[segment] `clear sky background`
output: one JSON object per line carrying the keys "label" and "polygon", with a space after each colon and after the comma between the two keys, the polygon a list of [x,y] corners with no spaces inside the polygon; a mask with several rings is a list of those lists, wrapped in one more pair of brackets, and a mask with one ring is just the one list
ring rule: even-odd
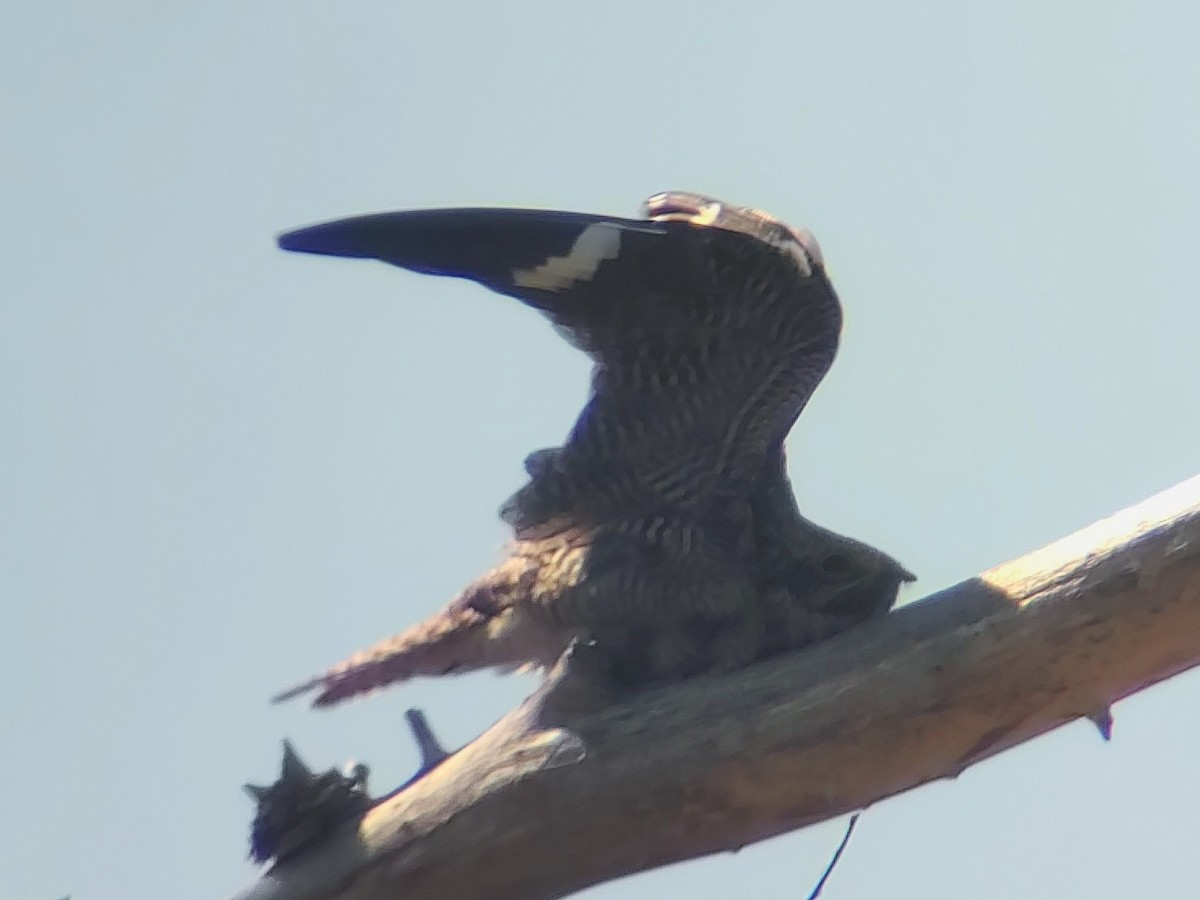
{"label": "clear sky background", "polygon": [[[285,734],[315,766],[365,758],[380,789],[407,779],[416,764],[401,713],[423,706],[447,743],[464,744],[525,695],[534,682],[485,674],[409,685],[333,713],[266,705],[273,691],[430,612],[498,557],[505,535],[494,511],[521,480],[525,452],[560,442],[585,396],[587,363],[530,310],[468,283],[422,278],[377,264],[286,255],[273,247],[276,232],[324,218],[376,210],[451,205],[526,205],[633,215],[645,195],[679,187],[765,208],[818,234],[847,311],[842,354],[790,440],[792,474],[807,515],[891,551],[921,576],[910,600],[1047,542],[1200,471],[1200,318],[1196,291],[1200,205],[1200,6],[1194,3],[642,3],[18,2],[0,4],[0,633],[0,896],[18,898],[222,900],[257,876],[245,859],[250,806],[239,785],[272,780]],[[1195,898],[1200,675],[1191,673],[1120,704],[1110,746],[1084,721],[868,811],[827,898]],[[840,836],[841,820],[746,849],[593,888],[595,900],[805,896]]]}

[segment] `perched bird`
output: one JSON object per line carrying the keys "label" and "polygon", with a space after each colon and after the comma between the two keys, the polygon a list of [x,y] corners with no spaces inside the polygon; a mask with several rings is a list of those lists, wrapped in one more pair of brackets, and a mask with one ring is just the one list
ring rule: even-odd
{"label": "perched bird", "polygon": [[647,199],[641,219],[524,209],[453,209],[375,214],[334,221],[285,234],[278,241],[283,249],[336,256],[374,258],[417,272],[470,279],[543,312],[566,338],[593,359],[592,394],[562,446],[532,453],[525,463],[530,480],[501,510],[514,535],[508,557],[428,620],[277,696],[276,701],[314,690],[321,706],[403,679],[490,667],[550,666],[574,637],[587,638],[610,657],[615,679],[635,684],[736,668],[769,653],[798,647],[889,609],[908,574],[897,562],[868,546],[820,528],[800,517],[784,465],[783,440],[832,362],[841,332],[841,309],[813,235],[757,211],[689,193],[667,192]]}

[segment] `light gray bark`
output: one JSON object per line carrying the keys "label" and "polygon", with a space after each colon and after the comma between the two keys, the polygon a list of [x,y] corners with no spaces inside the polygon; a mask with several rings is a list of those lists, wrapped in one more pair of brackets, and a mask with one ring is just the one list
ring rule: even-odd
{"label": "light gray bark", "polygon": [[1081,716],[1107,729],[1110,703],[1200,663],[1200,480],[1199,476],[1065,539],[807,650],[725,676],[699,679],[609,705],[590,692],[585,655],[561,667],[543,689],[425,777],[371,810],[358,828],[268,873],[236,900],[475,900],[534,900],[564,896],[583,887],[660,865],[741,846],[863,807],[932,780],[956,776],[968,766]]}

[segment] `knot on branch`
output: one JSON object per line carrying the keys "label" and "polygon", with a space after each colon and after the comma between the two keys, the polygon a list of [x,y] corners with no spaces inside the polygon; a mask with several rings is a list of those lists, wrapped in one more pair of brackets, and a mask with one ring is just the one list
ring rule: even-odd
{"label": "knot on branch", "polygon": [[373,805],[367,791],[368,767],[360,763],[349,763],[344,770],[333,768],[317,775],[308,769],[289,741],[284,740],[280,777],[271,786],[244,785],[244,790],[258,804],[251,828],[249,857],[256,862],[264,863],[273,858],[278,862],[288,858],[321,841],[323,837],[348,821],[357,819]]}

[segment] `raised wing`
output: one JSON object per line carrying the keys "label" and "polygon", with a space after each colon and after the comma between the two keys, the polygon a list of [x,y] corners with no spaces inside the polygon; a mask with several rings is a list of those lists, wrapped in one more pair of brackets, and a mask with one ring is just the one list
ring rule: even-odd
{"label": "raised wing", "polygon": [[532,482],[509,501],[503,514],[519,537],[536,536],[563,525],[671,516],[727,522],[731,505],[743,504],[763,470],[767,452],[779,445],[835,357],[842,315],[814,238],[761,213],[678,191],[654,196],[644,204],[645,219],[626,219],[556,211],[501,209],[456,209],[376,214],[345,219],[291,232],[279,238],[283,249],[330,255],[375,258],[418,272],[471,279],[544,312],[565,336],[594,359],[593,393],[560,451],[531,466]]}

